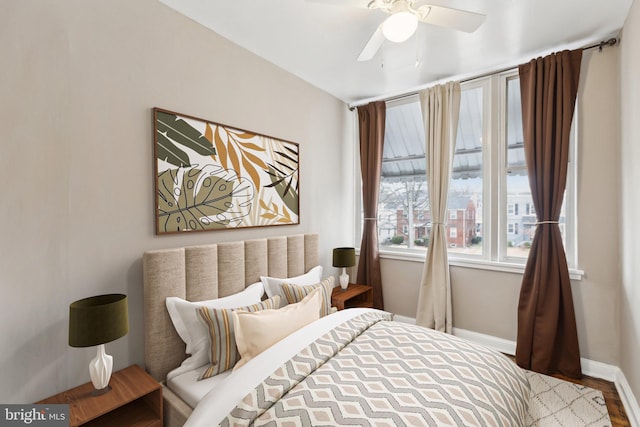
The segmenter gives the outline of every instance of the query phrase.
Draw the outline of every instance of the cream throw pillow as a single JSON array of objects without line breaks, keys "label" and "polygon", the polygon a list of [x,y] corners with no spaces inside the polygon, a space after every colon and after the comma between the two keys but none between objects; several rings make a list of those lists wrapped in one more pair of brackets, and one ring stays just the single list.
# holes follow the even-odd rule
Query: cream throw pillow
[{"label": "cream throw pillow", "polygon": [[[196,310],[201,319],[206,326],[209,332],[210,351],[209,358],[210,364],[207,368],[200,376],[198,380],[206,379],[219,374],[233,367],[240,358],[240,354],[237,349],[232,314],[236,309],[220,309],[216,309],[205,307],[201,307]],[[238,308],[237,310],[242,310],[248,312],[255,312],[259,310],[272,309],[278,309],[280,302],[280,297],[276,296],[260,303]]]},{"label": "cream throw pillow", "polygon": [[319,319],[319,313],[322,302],[321,288],[317,288],[298,303],[288,305],[278,310],[267,309],[255,312],[248,312],[240,310],[232,312],[237,349],[241,358],[234,367],[234,371],[265,350],[295,331]]}]

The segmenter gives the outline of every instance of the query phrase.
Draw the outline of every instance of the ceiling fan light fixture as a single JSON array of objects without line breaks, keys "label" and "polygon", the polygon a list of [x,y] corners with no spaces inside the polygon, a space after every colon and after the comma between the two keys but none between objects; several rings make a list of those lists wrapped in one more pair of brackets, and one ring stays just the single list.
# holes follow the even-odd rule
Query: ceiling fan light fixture
[{"label": "ceiling fan light fixture", "polygon": [[410,38],[416,31],[418,24],[418,20],[415,14],[407,11],[401,11],[393,14],[386,19],[382,25],[382,32],[386,39],[398,43],[403,42]]}]

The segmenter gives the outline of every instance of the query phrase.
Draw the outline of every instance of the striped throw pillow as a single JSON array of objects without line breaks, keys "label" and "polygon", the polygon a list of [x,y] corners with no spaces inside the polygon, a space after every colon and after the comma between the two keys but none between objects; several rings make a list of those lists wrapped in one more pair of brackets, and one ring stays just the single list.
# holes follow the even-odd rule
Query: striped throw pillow
[{"label": "striped throw pillow", "polygon": [[209,333],[210,345],[210,352],[209,356],[210,364],[207,368],[200,376],[198,380],[206,379],[221,373],[234,367],[240,358],[235,339],[232,312],[236,310],[241,310],[251,312],[267,309],[277,309],[280,305],[280,296],[276,296],[260,303],[232,309],[217,309],[205,307],[200,307],[196,309],[199,316],[207,327]]},{"label": "striped throw pillow", "polygon": [[304,297],[308,295],[314,290],[319,287],[322,289],[322,302],[320,310],[320,317],[323,317],[331,313],[331,297],[334,286],[334,276],[329,276],[328,278],[323,280],[319,283],[312,285],[303,286],[286,283],[281,284],[281,290],[289,304],[300,302]]}]

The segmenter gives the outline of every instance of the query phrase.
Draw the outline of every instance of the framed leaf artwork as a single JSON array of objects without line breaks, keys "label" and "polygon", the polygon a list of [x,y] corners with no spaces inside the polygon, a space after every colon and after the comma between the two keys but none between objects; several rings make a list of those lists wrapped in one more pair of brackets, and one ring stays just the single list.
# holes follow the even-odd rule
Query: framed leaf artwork
[{"label": "framed leaf artwork", "polygon": [[154,133],[156,234],[203,231],[251,227],[299,224],[299,144],[158,108],[153,108]]}]

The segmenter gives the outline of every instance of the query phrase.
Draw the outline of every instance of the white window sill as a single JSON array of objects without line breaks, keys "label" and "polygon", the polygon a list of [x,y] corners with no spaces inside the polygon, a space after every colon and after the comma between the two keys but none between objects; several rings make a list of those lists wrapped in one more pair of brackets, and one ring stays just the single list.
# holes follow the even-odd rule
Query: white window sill
[{"label": "white window sill", "polygon": [[[509,262],[500,262],[477,259],[454,257],[449,254],[449,264],[452,266],[477,269],[520,274],[524,273],[525,263]],[[424,262],[426,254],[418,252],[386,251],[380,251],[380,258],[416,262]],[[569,268],[570,279],[580,281],[584,275],[584,271],[576,269]]]}]

